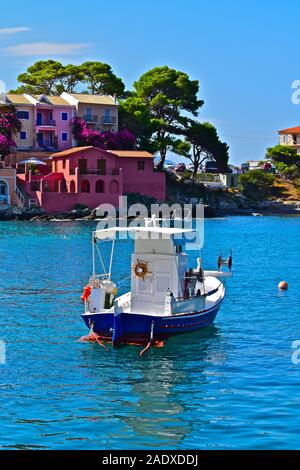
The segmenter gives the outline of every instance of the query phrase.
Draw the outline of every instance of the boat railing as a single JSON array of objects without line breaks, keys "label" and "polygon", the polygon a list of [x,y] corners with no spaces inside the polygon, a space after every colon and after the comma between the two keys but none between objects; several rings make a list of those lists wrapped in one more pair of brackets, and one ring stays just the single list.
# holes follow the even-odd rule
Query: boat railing
[{"label": "boat railing", "polygon": [[108,273],[103,273],[101,274],[94,274],[92,277],[93,279],[98,280],[106,280],[110,278],[110,274]]},{"label": "boat railing", "polygon": [[182,297],[184,296],[173,298],[174,302],[183,301],[185,301],[195,299],[202,297],[207,297],[212,295],[216,293],[220,288],[223,283],[220,282],[219,286],[216,288],[206,292],[207,291],[202,292],[198,295],[196,294],[190,295],[187,297]]}]

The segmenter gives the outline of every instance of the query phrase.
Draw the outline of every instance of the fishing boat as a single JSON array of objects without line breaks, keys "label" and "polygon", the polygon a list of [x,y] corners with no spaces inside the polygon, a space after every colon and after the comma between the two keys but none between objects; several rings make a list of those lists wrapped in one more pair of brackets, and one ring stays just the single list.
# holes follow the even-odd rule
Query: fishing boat
[{"label": "fishing boat", "polygon": [[[232,254],[225,261],[222,256],[218,256],[218,269],[214,271],[205,271],[202,266],[202,258],[197,258],[197,266],[189,268],[188,255],[185,251],[186,237],[194,230],[181,228],[160,226],[157,222],[150,221],[144,226],[103,228],[92,233],[93,272],[81,298],[85,307],[82,317],[86,325],[90,330],[90,334],[82,339],[97,342],[105,348],[108,341],[115,347],[124,344],[144,345],[141,355],[152,346],[163,346],[165,341],[171,336],[205,328],[213,323],[219,310],[225,295],[224,278],[231,276],[232,262]],[[112,267],[114,258],[115,240],[126,231],[134,240],[134,247],[131,257],[131,271],[129,275],[131,286],[130,291],[120,296],[117,295],[117,285],[112,279]],[[100,247],[101,243],[108,240],[112,241],[109,266],[106,271]],[[96,274],[96,257],[97,253],[103,270],[101,274]],[[227,271],[222,271],[223,265],[227,265]]]}]

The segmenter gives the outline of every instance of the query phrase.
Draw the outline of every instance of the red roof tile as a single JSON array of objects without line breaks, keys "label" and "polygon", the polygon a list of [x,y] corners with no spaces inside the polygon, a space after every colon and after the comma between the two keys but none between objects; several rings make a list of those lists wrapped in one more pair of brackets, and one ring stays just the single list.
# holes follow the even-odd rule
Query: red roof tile
[{"label": "red roof tile", "polygon": [[299,133],[300,135],[300,126],[296,126],[296,127],[289,128],[282,130],[278,131],[279,134],[297,134]]}]

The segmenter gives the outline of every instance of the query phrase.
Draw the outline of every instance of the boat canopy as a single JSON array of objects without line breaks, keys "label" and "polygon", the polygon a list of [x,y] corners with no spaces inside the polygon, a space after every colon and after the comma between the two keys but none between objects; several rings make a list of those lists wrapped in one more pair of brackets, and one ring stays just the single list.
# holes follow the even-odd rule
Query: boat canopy
[{"label": "boat canopy", "polygon": [[98,240],[115,239],[117,233],[124,233],[128,232],[130,234],[137,234],[137,239],[139,234],[143,234],[147,233],[152,234],[163,235],[163,238],[167,239],[177,235],[181,235],[187,233],[192,233],[195,231],[191,229],[187,229],[172,227],[173,228],[165,227],[148,227],[150,226],[144,227],[134,226],[132,227],[113,227],[100,230],[93,232],[94,238]]}]

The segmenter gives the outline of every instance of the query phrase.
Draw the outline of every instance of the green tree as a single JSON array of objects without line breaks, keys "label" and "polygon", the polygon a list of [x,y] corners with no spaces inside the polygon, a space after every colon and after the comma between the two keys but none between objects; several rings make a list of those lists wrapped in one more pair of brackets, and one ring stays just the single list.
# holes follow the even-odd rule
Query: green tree
[{"label": "green tree", "polygon": [[288,165],[282,162],[276,162],[275,165],[276,169],[283,178],[294,180],[294,179],[299,177],[300,171],[299,167],[296,165]]},{"label": "green tree", "polygon": [[228,163],[229,156],[228,152],[229,148],[225,142],[221,142],[218,136],[216,128],[208,122],[201,123],[190,119],[190,123],[185,132],[185,136],[188,143],[190,144],[192,153],[187,156],[194,166],[193,177],[195,177],[201,164],[206,160],[214,160],[220,172],[226,172]]},{"label": "green tree", "polygon": [[58,95],[65,91],[71,93],[77,91],[77,88],[82,88],[86,84],[89,93],[96,94],[108,94],[113,95],[115,92],[118,96],[122,96],[125,88],[122,80],[114,75],[109,65],[98,62],[86,62],[81,65],[75,65],[71,64],[64,66],[60,62],[52,60],[38,61],[28,68],[26,72],[19,75],[17,79],[21,85],[15,90],[10,91],[17,93],[27,93],[35,95],[45,94],[48,95]]},{"label": "green tree", "polygon": [[281,162],[287,165],[300,165],[300,155],[296,153],[298,152],[296,148],[292,146],[282,145],[278,145],[274,146],[267,149],[265,157],[275,163],[277,162]]},{"label": "green tree", "polygon": [[247,173],[240,175],[239,180],[239,186],[243,194],[248,197],[254,199],[261,199],[267,196],[273,186],[275,178],[273,174],[264,172],[264,171],[258,169],[256,170],[252,170]]},{"label": "green tree", "polygon": [[124,92],[125,88],[124,84],[121,78],[117,77],[113,72],[110,66],[107,64],[99,62],[93,62],[89,61],[91,62],[86,62],[81,65],[80,69],[83,75],[83,82],[87,84],[88,91],[92,94],[96,94],[111,95],[115,94],[118,96],[122,96]]},{"label": "green tree", "polygon": [[53,60],[49,60],[45,61],[39,61],[34,64],[28,68],[26,72],[21,74],[17,78],[18,82],[22,85],[16,90],[13,92],[22,93],[26,92],[33,94],[44,94],[48,95],[57,93],[57,87],[60,83],[60,76],[64,68],[61,63]]},{"label": "green tree", "polygon": [[57,80],[58,82],[56,85],[56,94],[61,94],[62,92],[75,93],[78,85],[81,84],[84,78],[84,74],[80,66],[70,64],[65,66],[59,71]]},{"label": "green tree", "polygon": [[136,136],[137,142],[136,141],[137,148],[149,151],[149,152],[154,153],[158,150],[156,142],[151,138],[155,131],[155,128],[152,122],[148,106],[142,99],[131,96],[125,100],[119,102],[119,125],[120,129],[128,129]]},{"label": "green tree", "polygon": [[[123,107],[131,116],[133,127],[135,121],[137,126],[140,125],[148,138],[149,144],[159,152],[160,156],[158,167],[162,168],[166,157],[167,151],[170,150],[176,153],[185,155],[187,151],[187,145],[181,137],[184,133],[185,129],[188,124],[188,112],[197,117],[197,110],[203,105],[203,101],[199,100],[197,96],[199,89],[199,85],[198,81],[193,81],[189,79],[188,75],[182,72],[164,66],[154,68],[141,76],[139,80],[134,83],[134,90],[124,103]],[[134,129],[128,128],[134,133]]]}]

